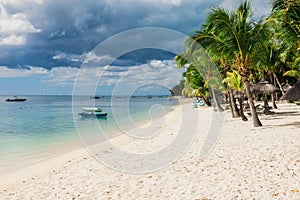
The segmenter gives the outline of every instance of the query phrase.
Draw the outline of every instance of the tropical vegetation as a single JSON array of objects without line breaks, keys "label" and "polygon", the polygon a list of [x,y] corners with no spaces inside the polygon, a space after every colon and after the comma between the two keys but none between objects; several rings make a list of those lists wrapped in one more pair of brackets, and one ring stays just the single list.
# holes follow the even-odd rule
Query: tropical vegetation
[{"label": "tropical vegetation", "polygon": [[[251,88],[251,83],[257,83],[261,81],[267,81],[280,88],[282,95],[284,94],[283,85],[287,82],[295,83],[300,77],[300,19],[299,15],[300,11],[300,0],[273,0],[271,13],[267,18],[254,19],[250,2],[246,0],[234,11],[229,11],[219,7],[215,7],[209,12],[205,21],[202,25],[199,30],[195,30],[184,43],[184,52],[174,58],[177,66],[188,68],[184,74],[185,82],[183,91],[191,96],[199,96],[209,102],[209,98],[213,98],[215,103],[220,107],[217,90],[221,90],[227,93],[233,117],[241,117],[244,121],[248,121],[243,112],[242,104],[245,96],[248,100],[250,105],[253,124],[254,127],[263,126],[258,117]],[[237,108],[235,101],[236,95],[239,102],[239,108]],[[273,103],[276,97],[272,92]],[[219,69],[217,74],[215,69]],[[212,62],[217,66],[215,68]],[[222,111],[219,107],[218,111]]]}]

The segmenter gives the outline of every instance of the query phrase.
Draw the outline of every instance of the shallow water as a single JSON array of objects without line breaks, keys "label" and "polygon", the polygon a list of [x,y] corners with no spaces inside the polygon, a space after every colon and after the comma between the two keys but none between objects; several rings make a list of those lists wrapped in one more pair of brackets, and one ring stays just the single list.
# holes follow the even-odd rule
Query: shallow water
[{"label": "shallow water", "polygon": [[[5,102],[6,96],[0,96],[0,173],[6,173],[26,166],[82,147],[80,141],[80,137],[90,137],[92,140],[99,141],[106,138],[99,138],[99,131],[109,138],[113,137],[122,131],[134,128],[138,124],[157,118],[164,116],[167,112],[171,111],[174,105],[179,103],[175,100],[169,101],[167,97],[161,98],[152,98],[138,97],[134,98],[118,97],[104,97],[95,100],[85,96],[76,97],[68,96],[24,96],[28,100],[24,102]],[[90,118],[82,118],[76,113],[81,112],[82,107],[93,107],[95,106],[101,107],[103,111],[108,113],[108,117],[100,119]]]}]

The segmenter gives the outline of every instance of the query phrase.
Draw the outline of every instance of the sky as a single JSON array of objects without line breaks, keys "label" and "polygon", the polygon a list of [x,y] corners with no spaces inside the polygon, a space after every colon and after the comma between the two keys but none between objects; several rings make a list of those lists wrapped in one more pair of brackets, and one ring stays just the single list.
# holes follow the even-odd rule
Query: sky
[{"label": "sky", "polygon": [[[136,93],[147,94],[166,94],[170,88],[179,82],[183,70],[176,69],[173,59],[175,54],[180,52],[175,47],[181,37],[151,37],[153,41],[147,41],[148,35],[155,34],[149,27],[155,27],[161,30],[160,34],[172,35],[181,34],[185,36],[200,28],[209,10],[215,6],[220,6],[230,10],[235,9],[243,0],[107,0],[66,0],[62,1],[46,0],[0,0],[0,95],[17,95],[54,94],[58,95],[85,94],[97,94],[108,95],[114,92],[120,94]],[[254,17],[258,18],[269,13],[271,6],[268,1],[252,0],[253,9],[255,13]],[[112,52],[122,49],[122,54],[111,56]],[[100,48],[106,43],[110,44],[109,48]],[[92,60],[93,65],[86,65]],[[121,36],[124,43],[119,40]],[[131,40],[133,36],[136,40]]]}]

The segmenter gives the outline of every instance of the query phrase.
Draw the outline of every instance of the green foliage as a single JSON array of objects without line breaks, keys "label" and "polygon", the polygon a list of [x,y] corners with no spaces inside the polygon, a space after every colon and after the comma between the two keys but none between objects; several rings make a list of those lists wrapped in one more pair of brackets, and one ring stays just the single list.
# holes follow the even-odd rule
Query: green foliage
[{"label": "green foliage", "polygon": [[[183,75],[186,79],[185,87],[184,92],[191,95],[209,97],[209,93],[207,85],[204,80],[203,78],[196,68],[192,65],[183,73]],[[186,95],[188,96],[190,95]]]},{"label": "green foliage", "polygon": [[[190,66],[186,79],[190,77],[187,83],[189,83],[190,93],[194,93],[204,86],[222,87],[219,80],[227,77],[224,81],[229,83],[235,90],[239,90],[244,87],[242,82],[246,80],[251,81],[260,81],[263,73],[267,78],[278,77],[279,82],[284,82],[291,77],[300,78],[300,14],[300,0],[273,0],[273,5],[272,12],[266,20],[262,18],[257,21],[253,20],[251,6],[248,0],[246,0],[234,11],[228,11],[223,8],[217,7],[212,9],[208,14],[205,22],[199,30],[195,30],[189,38],[184,43],[185,50],[182,54],[175,57],[176,66],[181,68]],[[213,64],[216,63],[222,70],[217,71]],[[223,73],[221,78],[219,72]],[[202,78],[199,80],[199,74]]]},{"label": "green foliage", "polygon": [[227,72],[227,76],[223,81],[224,83],[228,83],[234,91],[235,90],[241,92],[244,88],[244,84],[242,80],[242,78],[238,73],[237,71],[232,71],[234,72]]},{"label": "green foliage", "polygon": [[294,77],[298,79],[300,76],[300,72],[296,70],[290,70],[286,72],[282,75],[287,76]]},{"label": "green foliage", "polygon": [[176,55],[174,59],[176,66],[176,67],[180,68],[184,68],[186,64],[188,64],[187,58],[186,60],[183,55]]},{"label": "green foliage", "polygon": [[299,42],[300,34],[300,1],[298,0],[274,0],[273,3],[272,13],[268,20],[269,21],[273,22],[275,24],[272,26],[279,26],[280,28],[280,35],[281,39],[289,43],[296,48],[299,52],[300,44],[300,40]]},{"label": "green foliage", "polygon": [[[264,27],[263,20],[255,21],[252,20],[252,14],[251,7],[248,1],[244,1],[235,12],[229,12],[221,8],[215,8],[209,13],[202,30],[195,31],[190,40],[195,41],[187,43],[192,45],[199,44],[203,46],[212,55],[219,58],[220,61],[225,56],[227,60],[235,69],[239,71],[240,75],[247,77],[249,76],[248,72],[251,67],[253,67],[253,58],[257,51],[260,50],[268,31]],[[190,49],[196,49],[196,46],[191,46]]]},{"label": "green foliage", "polygon": [[273,3],[272,13],[268,19],[267,18],[267,23],[275,30],[272,35],[269,35],[269,40],[276,39],[276,43],[285,44],[278,50],[281,51],[281,55],[274,56],[274,59],[282,63],[278,66],[282,69],[280,73],[284,75],[282,76],[287,76],[299,78],[300,70],[299,64],[300,54],[299,55],[300,49],[300,14],[299,16],[300,10],[300,0],[274,0]]}]

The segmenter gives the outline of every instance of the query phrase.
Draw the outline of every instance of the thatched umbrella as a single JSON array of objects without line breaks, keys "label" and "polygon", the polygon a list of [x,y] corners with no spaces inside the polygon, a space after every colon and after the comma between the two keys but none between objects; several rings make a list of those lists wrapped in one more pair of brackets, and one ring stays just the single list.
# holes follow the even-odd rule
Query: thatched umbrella
[{"label": "thatched umbrella", "polygon": [[292,86],[288,83],[286,83],[282,88],[284,92],[287,92]]},{"label": "thatched umbrella", "polygon": [[257,84],[252,86],[252,92],[259,94],[259,93],[263,94],[267,94],[276,92],[280,91],[280,89],[271,84],[267,81],[262,81]]},{"label": "thatched umbrella", "polygon": [[[268,94],[278,92],[280,91],[280,89],[271,84],[267,81],[263,81],[261,82],[260,82],[254,86],[253,87],[253,93],[260,94],[258,93],[264,94],[264,106],[265,108],[269,105],[268,104],[266,96]],[[273,96],[272,95],[272,100],[273,108],[275,108],[276,109],[277,107],[275,103],[275,100]]]},{"label": "thatched umbrella", "polygon": [[289,89],[281,99],[284,100],[300,100],[300,79],[294,86]]}]

